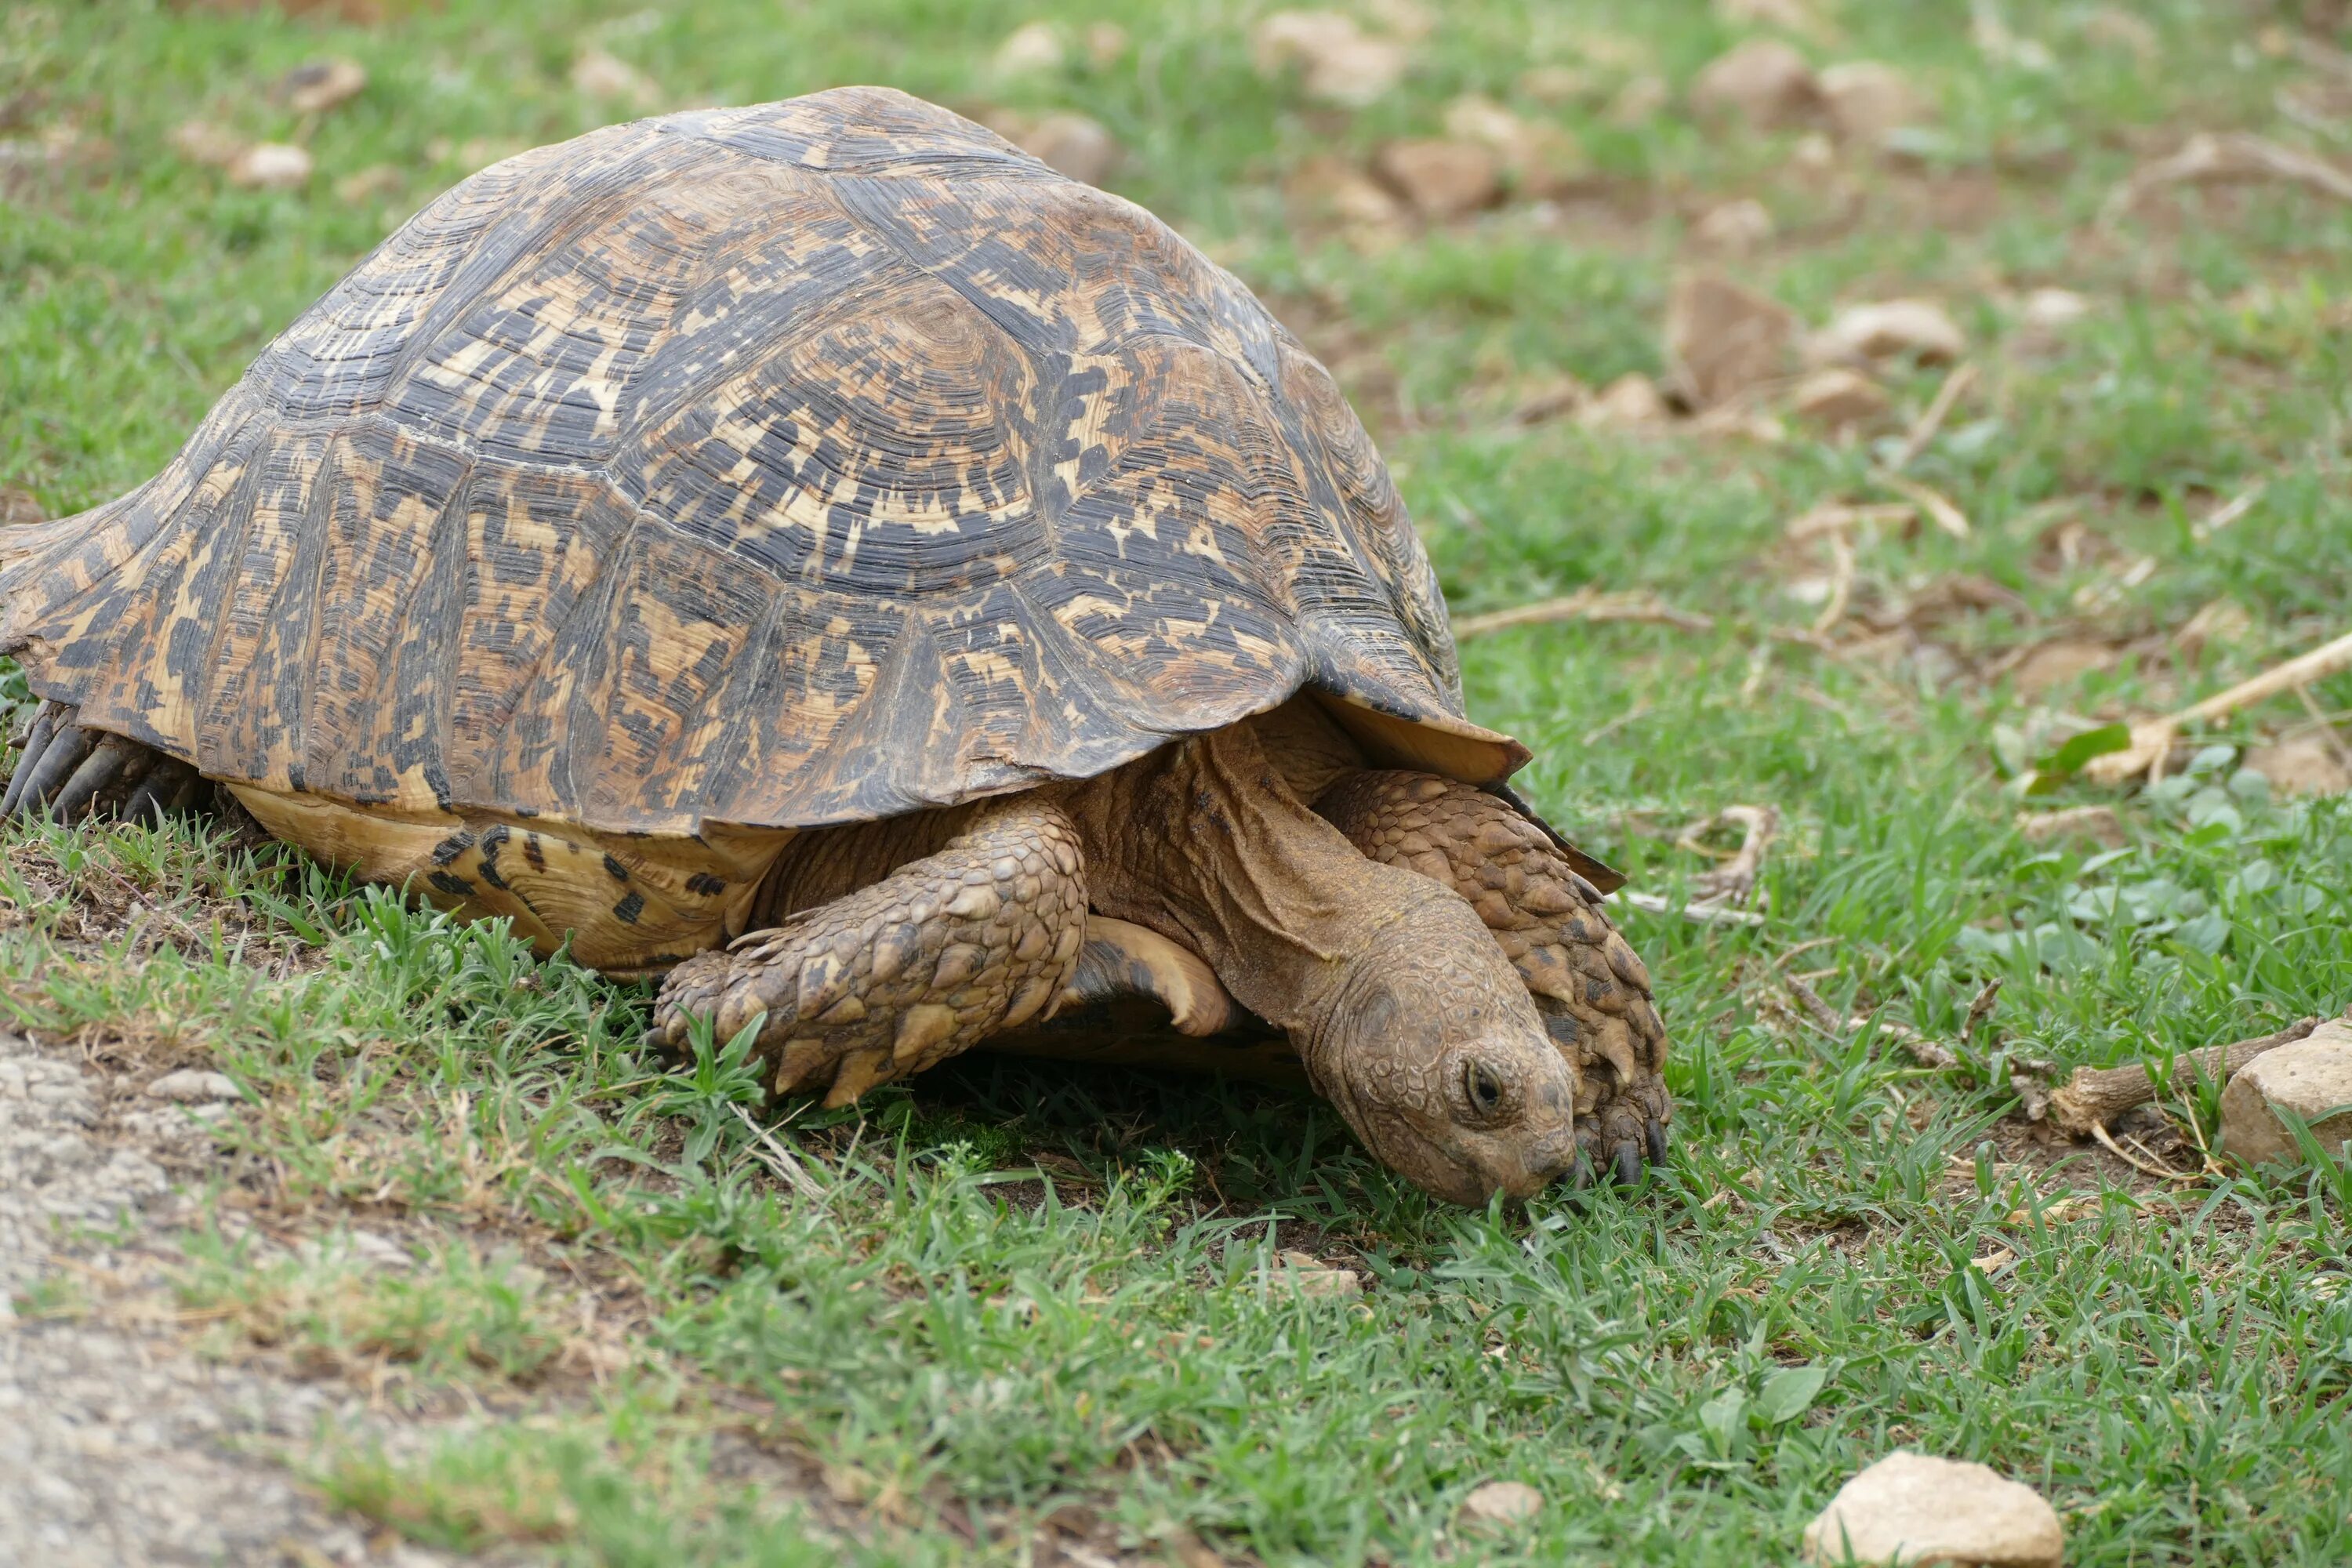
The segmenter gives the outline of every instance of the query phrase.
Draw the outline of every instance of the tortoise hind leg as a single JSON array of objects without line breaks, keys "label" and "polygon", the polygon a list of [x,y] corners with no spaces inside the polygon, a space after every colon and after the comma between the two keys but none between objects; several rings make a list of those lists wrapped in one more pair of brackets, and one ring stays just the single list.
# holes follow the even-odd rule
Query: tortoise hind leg
[{"label": "tortoise hind leg", "polygon": [[988,808],[938,853],[904,865],[885,879],[793,917],[776,929],[749,933],[726,950],[699,954],[673,969],[657,1001],[651,1039],[682,1047],[692,1018],[708,1015],[721,1038],[765,1016],[757,1038],[779,1091],[825,1089],[827,1105],[847,1104],[874,1085],[925,1068],[1000,1031],[1048,1013],[1068,984],[1087,931],[1079,834],[1058,805],[1025,794]]},{"label": "tortoise hind leg", "polygon": [[139,742],[77,723],[78,710],[56,701],[45,701],[28,730],[5,795],[0,797],[0,818],[47,812],[67,821],[89,814],[132,818],[159,816],[190,802],[201,784],[194,767]]}]

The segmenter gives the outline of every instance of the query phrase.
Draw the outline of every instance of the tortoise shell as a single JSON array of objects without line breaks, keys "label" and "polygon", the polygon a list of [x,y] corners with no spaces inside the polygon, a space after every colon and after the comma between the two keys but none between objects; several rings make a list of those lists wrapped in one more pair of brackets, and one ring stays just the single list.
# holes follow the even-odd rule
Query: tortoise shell
[{"label": "tortoise shell", "polygon": [[1060,176],[978,125],[893,90],[855,87],[751,109],[688,112],[604,130],[487,168],[417,214],[266,350],[159,477],[111,504],[0,543],[0,647],[17,653],[36,691],[229,782],[399,811],[478,809],[666,836],[719,824],[793,828],[865,820],[1105,771],[1181,734],[1220,727],[1313,689],[1381,756],[1486,783],[1525,760],[1517,743],[1463,720],[1456,658],[1433,571],[1374,448],[1328,374],[1237,281],[1138,206]]}]

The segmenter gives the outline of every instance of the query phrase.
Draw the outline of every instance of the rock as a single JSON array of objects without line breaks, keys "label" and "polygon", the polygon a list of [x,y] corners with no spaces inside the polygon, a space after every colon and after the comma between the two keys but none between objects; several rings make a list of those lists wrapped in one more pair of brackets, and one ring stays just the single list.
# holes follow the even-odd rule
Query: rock
[{"label": "rock", "polygon": [[2285,795],[2325,795],[2352,793],[2352,769],[2326,736],[2312,734],[2287,739],[2275,744],[2251,748],[2245,759],[2245,766],[2268,780],[2275,790]]},{"label": "rock", "polygon": [[1791,398],[1795,413],[1811,422],[1833,428],[1869,423],[1881,417],[1890,409],[1890,395],[1868,376],[1849,368],[1834,366],[1810,371],[1799,383]]},{"label": "rock", "polygon": [[337,180],[332,188],[338,201],[347,205],[359,205],[394,195],[405,186],[407,175],[396,165],[380,163],[354,172]]},{"label": "rock", "polygon": [[168,142],[176,153],[191,162],[211,166],[225,167],[234,162],[246,149],[247,143],[226,129],[209,121],[191,121],[177,125],[168,135]]},{"label": "rock", "polygon": [[1926,363],[1947,363],[1958,359],[1967,349],[1965,335],[1940,305],[1926,300],[1900,299],[1849,307],[1807,341],[1806,356],[1814,364],[1856,363],[1909,354]]},{"label": "rock", "polygon": [[1398,198],[1348,160],[1336,153],[1318,153],[1304,160],[1284,182],[1285,195],[1293,211],[1293,222],[1334,222],[1360,237],[1387,237],[1402,225],[1405,215]]},{"label": "rock", "polygon": [[2091,314],[2094,303],[2087,296],[2063,288],[2044,287],[2031,290],[2021,302],[2019,315],[2020,323],[2027,328],[2045,332],[2054,332],[2073,325]]},{"label": "rock", "polygon": [[1822,103],[1819,84],[1803,58],[1792,46],[1778,40],[1758,39],[1740,44],[1703,68],[1690,89],[1690,107],[1702,117],[1738,119],[1759,130],[1782,129],[1804,123],[1819,112]]},{"label": "rock", "polygon": [[1576,138],[1556,124],[1525,120],[1483,95],[1468,94],[1454,100],[1445,111],[1444,124],[1449,139],[1486,146],[1498,157],[1504,179],[1517,195],[1540,197],[1563,194],[1585,178],[1590,169]]},{"label": "rock", "polygon": [[1097,70],[1108,68],[1126,54],[1130,40],[1127,30],[1115,22],[1097,21],[1088,25],[1084,33],[1084,44],[1088,64]]},{"label": "rock", "polygon": [[1520,73],[1513,85],[1517,93],[1536,102],[1555,107],[1566,106],[1578,100],[1592,90],[1595,82],[1591,73],[1577,67],[1555,64],[1533,67]]},{"label": "rock", "polygon": [[1099,185],[1119,161],[1123,150],[1105,127],[1088,116],[1070,111],[1058,111],[1045,115],[1009,140],[1063,174],[1091,185]]},{"label": "rock", "polygon": [[1628,79],[1612,99],[1606,111],[1606,118],[1612,124],[1622,127],[1633,127],[1646,123],[1666,106],[1671,97],[1671,91],[1664,78],[1654,74],[1643,74]]},{"label": "rock", "polygon": [[276,94],[298,113],[320,113],[334,108],[361,93],[368,79],[364,68],[350,58],[335,58],[304,63],[286,74],[277,84]]},{"label": "rock", "polygon": [[233,184],[249,188],[268,190],[291,190],[307,184],[314,171],[314,162],[308,150],[290,144],[264,142],[246,148],[228,163],[227,173]]},{"label": "rock", "polygon": [[1983,1465],[1898,1451],[1867,1468],[1846,1483],[1804,1532],[1804,1560],[1816,1563],[1981,1565],[1985,1568],[2057,1568],[2063,1562],[2063,1530],[2054,1510],[2032,1489],[2005,1479]]},{"label": "rock", "polygon": [[1669,419],[1672,413],[1665,400],[1650,378],[1638,373],[1630,373],[1612,382],[1580,408],[1576,416],[1580,425],[1595,428],[1632,428],[1657,425]]},{"label": "rock", "polygon": [[1473,1489],[1461,1506],[1460,1517],[1466,1525],[1506,1526],[1519,1523],[1534,1517],[1542,1509],[1544,1499],[1539,1489],[1520,1481],[1488,1481]]},{"label": "rock", "polygon": [[1711,249],[1743,255],[1770,239],[1776,228],[1769,209],[1756,198],[1742,198],[1717,205],[1701,216],[1693,228],[1693,237]]},{"label": "rock", "polygon": [[1884,143],[1889,132],[1921,121],[1926,117],[1924,108],[1906,77],[1894,67],[1876,61],[1854,61],[1833,65],[1819,73],[1818,89],[1838,133],[1850,141],[1873,146]]},{"label": "rock", "polygon": [[649,109],[656,104],[660,93],[651,79],[604,49],[590,49],[576,58],[570,73],[571,85],[583,95],[605,102],[619,102],[634,108]]},{"label": "rock", "polygon": [[1336,12],[1281,11],[1265,17],[1252,32],[1253,58],[1261,76],[1276,77],[1295,67],[1300,70],[1303,88],[1310,98],[1345,107],[1361,107],[1382,96],[1401,80],[1409,60],[1405,46],[1397,39],[1368,37],[1352,18]]},{"label": "rock", "polygon": [[1302,1296],[1322,1298],[1357,1298],[1362,1294],[1362,1281],[1353,1270],[1328,1266],[1309,1254],[1287,1249],[1280,1253],[1276,1276]]},{"label": "rock", "polygon": [[1377,174],[1421,216],[1436,222],[1458,217],[1493,204],[1501,195],[1501,160],[1493,149],[1478,142],[1430,139],[1392,142],[1381,147],[1374,161]]},{"label": "rock", "polygon": [[146,1085],[145,1093],[151,1097],[180,1104],[206,1104],[242,1099],[241,1091],[233,1079],[216,1071],[185,1068],[163,1075]]},{"label": "rock", "polygon": [[1003,78],[1050,74],[1065,69],[1068,55],[1060,30],[1049,22],[1039,20],[1023,25],[1005,37],[990,58],[992,71]]},{"label": "rock", "polygon": [[1717,275],[1699,273],[1679,277],[1670,291],[1664,331],[1664,348],[1674,386],[1691,405],[1705,408],[1784,374],[1797,327],[1794,314],[1777,302]]},{"label": "rock", "polygon": [[2116,811],[2107,805],[2091,805],[2048,812],[2022,812],[2015,819],[2018,831],[2028,842],[2039,844],[2072,838],[2084,838],[2111,848],[2121,848],[2130,841],[2127,832]]},{"label": "rock", "polygon": [[2303,1040],[2276,1047],[2255,1058],[2231,1079],[2221,1100],[2222,1145],[2226,1152],[2248,1164],[2302,1161],[2301,1147],[2276,1112],[2286,1110],[2303,1120],[2323,1149],[2333,1154],[2352,1134],[2352,1016],[2326,1022]]}]

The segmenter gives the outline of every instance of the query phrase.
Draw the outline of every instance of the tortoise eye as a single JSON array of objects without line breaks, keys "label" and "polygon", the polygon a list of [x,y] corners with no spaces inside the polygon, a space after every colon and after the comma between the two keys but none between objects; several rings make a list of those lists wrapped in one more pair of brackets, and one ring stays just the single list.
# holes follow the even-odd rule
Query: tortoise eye
[{"label": "tortoise eye", "polygon": [[1508,1098],[1505,1084],[1499,1076],[1483,1063],[1475,1060],[1465,1063],[1462,1068],[1462,1089],[1466,1105],[1476,1120],[1492,1121],[1503,1114]]}]

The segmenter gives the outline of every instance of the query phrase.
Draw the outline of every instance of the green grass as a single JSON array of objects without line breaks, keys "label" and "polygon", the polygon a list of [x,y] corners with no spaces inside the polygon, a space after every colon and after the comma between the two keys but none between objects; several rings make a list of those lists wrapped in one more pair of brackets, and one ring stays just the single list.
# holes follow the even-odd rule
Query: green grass
[{"label": "green grass", "polygon": [[[1789,819],[1757,931],[1629,916],[1675,1039],[1676,1160],[1645,1192],[1484,1215],[1437,1208],[1370,1162],[1327,1109],[1249,1088],[971,1059],[777,1131],[822,1190],[795,1196],[736,1107],[755,1098],[720,1041],[676,1074],[638,1051],[647,994],[202,830],[11,828],[0,877],[0,995],[20,1023],[124,1062],[206,1059],[247,1084],[181,1286],[202,1344],[270,1344],[415,1413],[488,1412],[405,1449],[325,1433],[306,1470],[325,1493],[426,1542],[523,1543],[580,1563],[1018,1560],[1038,1530],[1276,1562],[1776,1561],[1845,1475],[1898,1444],[1988,1461],[2053,1498],[2076,1564],[2336,1563],[2352,1552],[2347,1169],[2212,1173],[2166,1189],[2095,1151],[2037,1144],[2012,1117],[2011,1058],[2100,1064],[2248,1035],[2352,1003],[2352,808],[2270,795],[2237,751],[2306,721],[2285,700],[2219,726],[2193,773],[2138,795],[2067,784],[2048,805],[2114,804],[2127,847],[2026,843],[2004,774],[2079,723],[2170,709],[2346,629],[2352,553],[2344,445],[2352,210],[2280,186],[2165,194],[2110,231],[2095,220],[2115,182],[2193,129],[2246,129],[2340,153],[2275,107],[2319,79],[2281,47],[2294,7],[2150,3],[2156,57],[2089,41],[2090,7],[2007,9],[2058,68],[1993,58],[1971,42],[1969,6],[1835,6],[1813,58],[1894,60],[1938,108],[1909,157],[1792,166],[1793,139],[1608,118],[1617,78],[1654,69],[1677,86],[1743,31],[1692,0],[1645,7],[1457,0],[1395,95],[1354,116],[1313,107],[1251,70],[1244,5],[1129,6],[1117,59],[1002,83],[987,59],[1013,26],[1081,6],[716,0],[677,12],[455,1],[366,26],[153,6],[23,0],[0,14],[0,478],[62,515],[146,478],[271,334],[478,153],[569,136],[608,117],[567,82],[574,49],[599,44],[652,76],[668,103],[758,101],[847,80],[886,80],[965,108],[1081,109],[1129,148],[1113,185],[1166,215],[1298,320],[1360,395],[1461,612],[1592,586],[1652,589],[1717,626],[1561,626],[1503,633],[1465,647],[1473,713],[1530,742],[1535,798],[1653,892],[1706,869],[1672,830],[1734,802],[1772,802]],[[1853,608],[1829,651],[1780,636],[1814,616],[1785,586],[1823,570],[1781,528],[1818,501],[1877,499],[1870,445],[1511,426],[1517,387],[1659,370],[1656,322],[1697,212],[1752,194],[1775,213],[1780,237],[1735,269],[1815,321],[1849,300],[1929,294],[1968,328],[1980,380],[1909,470],[1965,510],[1973,532],[1858,535]],[[1279,183],[1308,153],[1434,132],[1448,99],[1475,89],[1575,132],[1598,174],[1591,194],[1363,250],[1289,225]],[[320,172],[301,192],[245,193],[171,152],[171,129],[199,116],[251,137],[306,137]],[[1790,1008],[1784,977],[1807,972],[1827,1002],[1955,1039],[1970,998],[2000,977],[2000,1036],[1929,1074],[1884,1029],[1825,1036]],[[327,52],[366,63],[366,93],[307,127],[265,93],[278,72]],[[1870,641],[1862,618],[1965,573],[2016,596]],[[1531,1525],[1472,1544],[1452,1521],[1463,1495],[1486,1479],[1526,1479],[1549,1500]],[[1575,62],[1596,33],[1622,40],[1589,99],[1547,110],[1516,89],[1528,64]],[[2111,667],[2029,692],[2005,656],[2058,635],[2114,647]],[[2052,283],[2092,295],[2097,310],[2050,345],[2026,342],[2014,300]],[[1364,1268],[1361,1300],[1299,1298],[1275,1268],[1290,1246]],[[263,1258],[235,1211],[329,1244]],[[2214,1108],[2193,1094],[2171,1106],[2189,1169]],[[2171,634],[2223,600],[2241,629],[2191,647]],[[1894,369],[1899,430],[1941,373]],[[2207,541],[2191,525],[2258,482],[2254,509]],[[359,1228],[412,1255],[389,1268],[331,1239]],[[334,183],[382,164],[386,193],[345,203]],[[2352,679],[2311,692],[2340,717]]]}]

